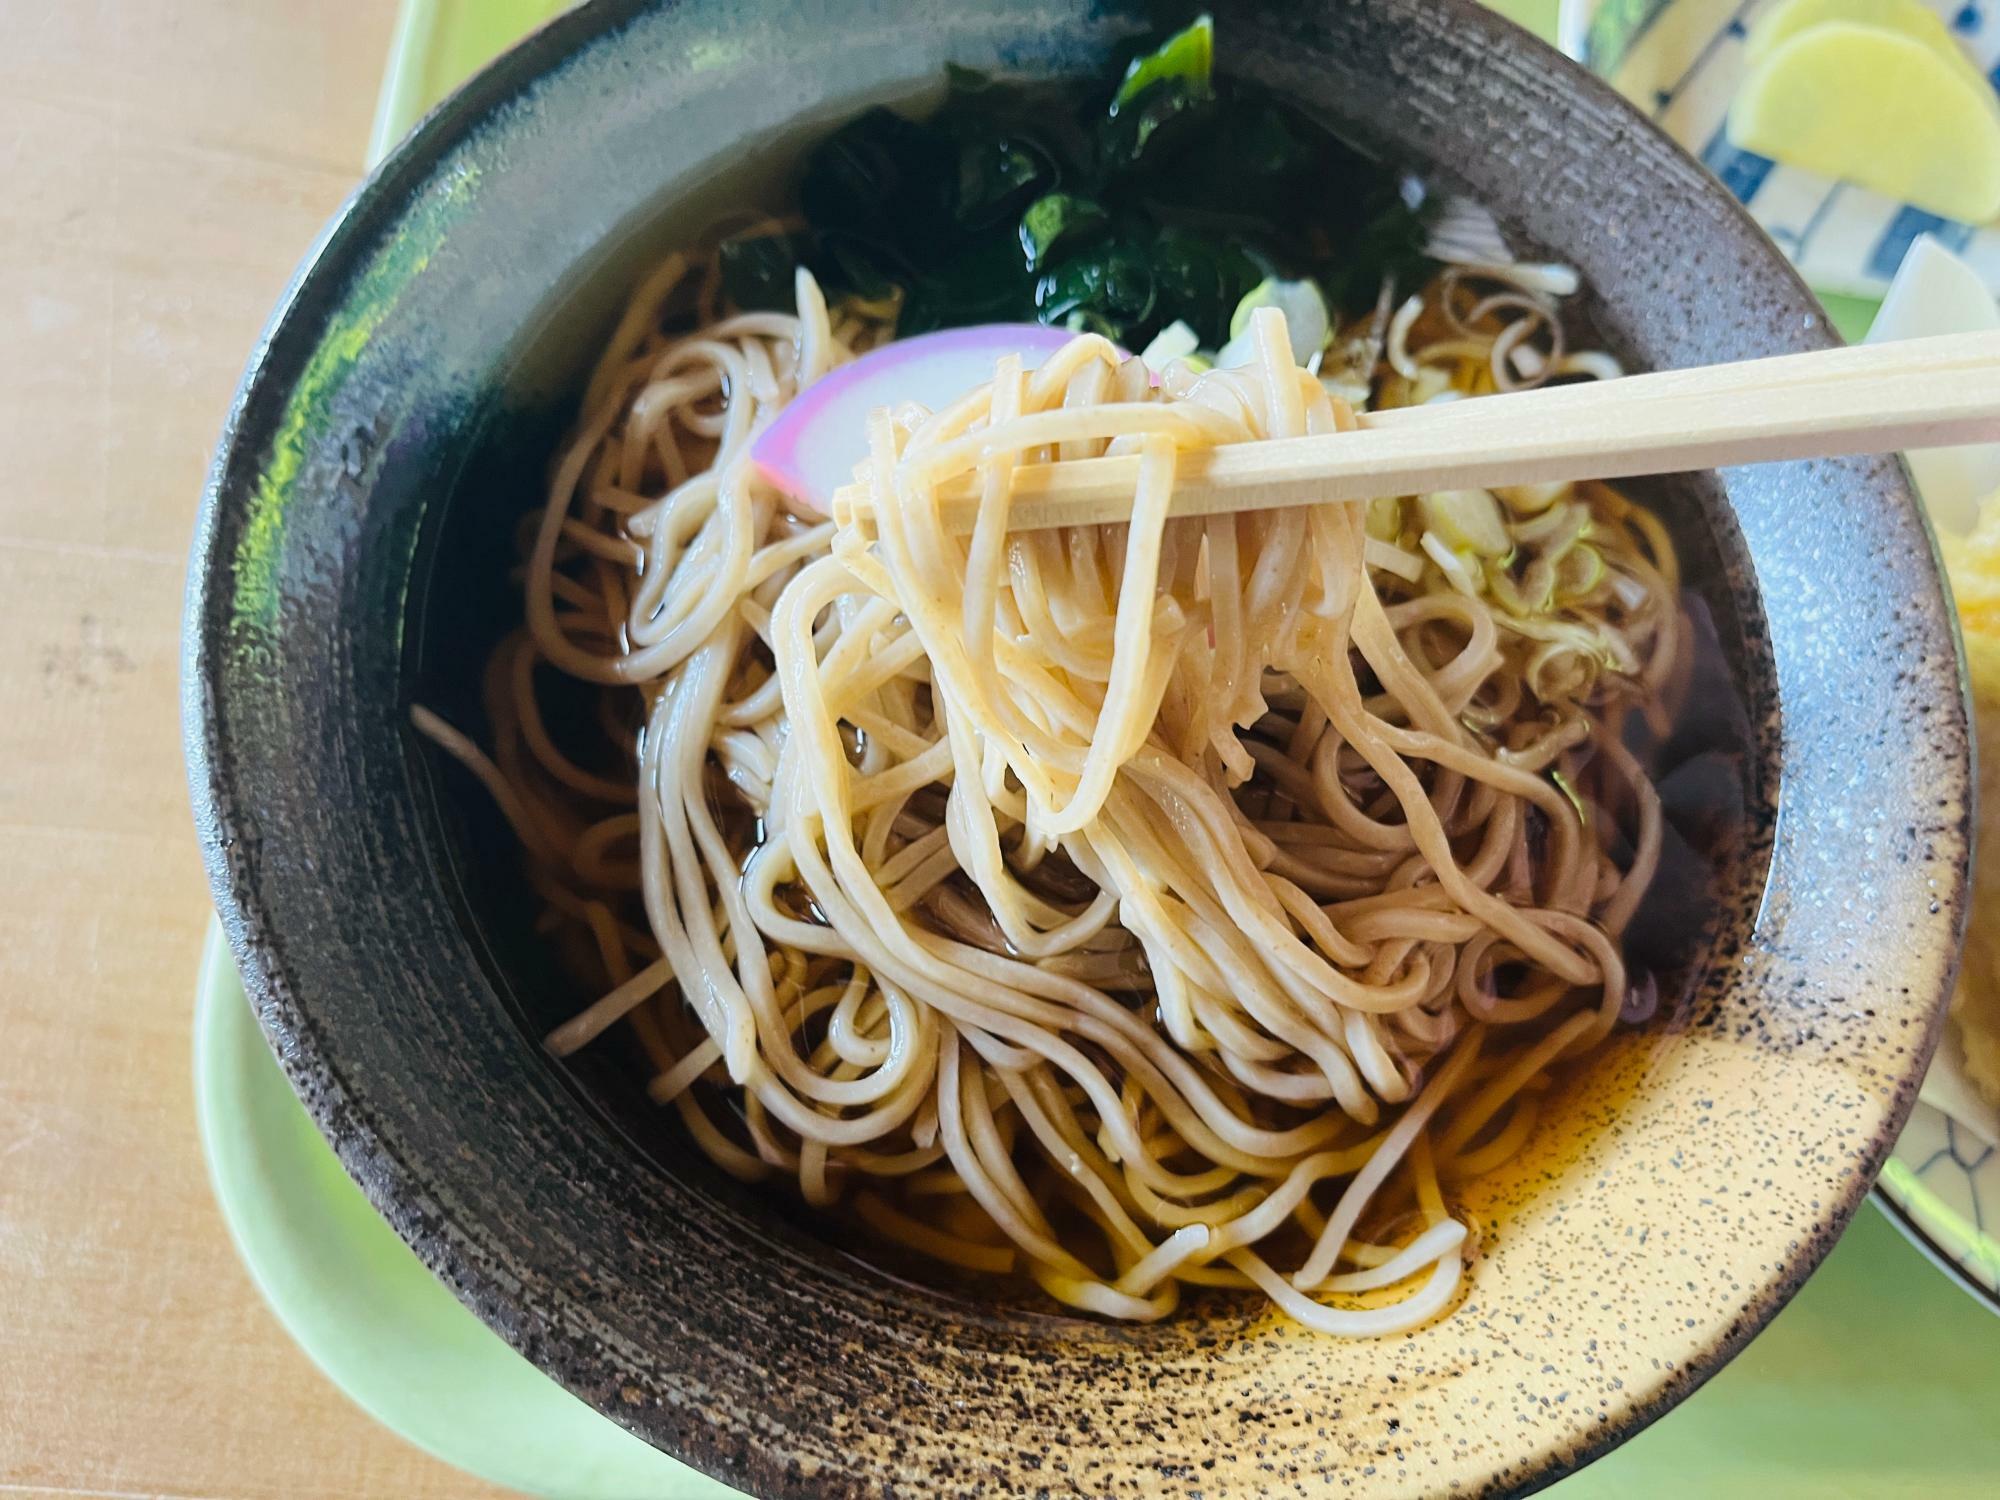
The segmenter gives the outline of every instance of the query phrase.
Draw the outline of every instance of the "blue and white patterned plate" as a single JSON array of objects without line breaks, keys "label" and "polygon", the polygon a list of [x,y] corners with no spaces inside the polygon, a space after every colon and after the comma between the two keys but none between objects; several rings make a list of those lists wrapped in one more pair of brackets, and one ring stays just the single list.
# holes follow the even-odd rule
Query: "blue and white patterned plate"
[{"label": "blue and white patterned plate", "polygon": [[[1741,76],[1747,31],[1776,0],[1563,0],[1558,36],[1563,49],[1608,80],[1693,152],[1742,200],[1817,290],[1848,295],[1881,296],[1914,238],[1927,232],[1972,264],[1989,286],[2000,292],[2000,225],[1974,226],[1957,223],[1862,188],[1779,163],[1731,145],[1723,124]],[[1922,0],[1942,17],[1974,61],[2000,84],[2000,0]]]}]

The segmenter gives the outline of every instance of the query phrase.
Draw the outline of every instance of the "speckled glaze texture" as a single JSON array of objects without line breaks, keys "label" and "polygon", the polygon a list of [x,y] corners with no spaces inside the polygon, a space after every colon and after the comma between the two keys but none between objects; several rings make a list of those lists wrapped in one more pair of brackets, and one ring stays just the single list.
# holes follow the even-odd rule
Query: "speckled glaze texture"
[{"label": "speckled glaze texture", "polygon": [[[1715,932],[1687,936],[1701,980],[1680,1031],[1631,1037],[1566,1093],[1525,1158],[1479,1188],[1472,1206],[1491,1231],[1455,1315],[1403,1337],[1361,1344],[1315,1338],[1246,1303],[1134,1329],[911,1288],[825,1249],[800,1222],[677,1155],[618,1082],[560,1071],[531,1040],[553,997],[508,980],[428,762],[406,735],[438,508],[479,503],[477,476],[507,432],[550,427],[614,296],[645,255],[701,228],[674,204],[773,132],[935,80],[946,61],[1042,74],[1084,73],[1141,23],[1139,6],[1026,1],[606,4],[551,26],[441,109],[360,192],[313,255],[254,357],[202,510],[188,597],[185,722],[196,816],[224,923],[274,1049],[348,1169],[432,1268],[527,1357],[641,1436],[758,1496],[1464,1494],[1536,1488],[1584,1462],[1691,1392],[1783,1304],[1842,1230],[1912,1102],[1954,966],[1965,884],[1969,764],[1962,687],[1931,545],[1897,464],[1867,460],[1762,468],[1691,480],[1670,491],[1747,704],[1746,835]],[[1289,92],[1374,149],[1476,192],[1523,241],[1559,248],[1587,274],[1604,337],[1637,367],[1671,367],[1820,346],[1832,338],[1803,288],[1724,192],[1630,109],[1522,33],[1458,0],[1216,3],[1225,65]]]}]

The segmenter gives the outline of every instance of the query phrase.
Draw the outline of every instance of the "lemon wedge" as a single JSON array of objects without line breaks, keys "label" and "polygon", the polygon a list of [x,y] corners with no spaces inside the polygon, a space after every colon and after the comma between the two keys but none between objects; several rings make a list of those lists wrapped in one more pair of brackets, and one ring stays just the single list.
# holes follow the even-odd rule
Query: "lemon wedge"
[{"label": "lemon wedge", "polygon": [[1784,0],[1753,25],[1746,40],[1745,65],[1754,69],[1787,40],[1828,22],[1847,22],[1902,35],[1918,42],[1948,62],[1978,77],[1977,68],[1951,35],[1941,18],[1918,0]]},{"label": "lemon wedge", "polygon": [[2000,100],[1963,58],[1956,64],[1912,36],[1850,21],[1828,19],[1778,42],[1748,74],[1732,106],[1727,133],[1737,146],[1810,171],[1850,181],[1947,218],[1979,224],[2000,215]]}]

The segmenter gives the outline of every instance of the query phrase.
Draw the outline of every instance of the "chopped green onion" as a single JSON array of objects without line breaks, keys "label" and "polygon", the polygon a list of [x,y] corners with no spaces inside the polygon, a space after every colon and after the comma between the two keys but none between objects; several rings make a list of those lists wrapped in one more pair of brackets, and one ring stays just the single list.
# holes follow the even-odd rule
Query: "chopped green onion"
[{"label": "chopped green onion", "polygon": [[1420,506],[1427,528],[1439,535],[1445,544],[1455,551],[1469,551],[1485,558],[1499,558],[1511,550],[1512,542],[1498,504],[1490,492],[1482,489],[1463,489],[1434,492],[1421,497]]},{"label": "chopped green onion", "polygon": [[1564,602],[1580,599],[1592,592],[1604,578],[1607,570],[1603,556],[1592,546],[1578,544],[1563,554],[1555,569],[1556,599]]},{"label": "chopped green onion", "polygon": [[1333,330],[1327,303],[1317,283],[1310,279],[1287,281],[1268,276],[1240,300],[1230,321],[1230,348],[1241,340],[1246,342],[1244,362],[1249,361],[1247,344],[1252,313],[1264,307],[1274,307],[1284,315],[1293,357],[1298,364],[1305,365],[1327,346]]},{"label": "chopped green onion", "polygon": [[1401,497],[1387,496],[1372,499],[1368,502],[1365,521],[1365,528],[1367,536],[1388,542],[1395,542],[1400,539],[1403,529],[1403,507]]},{"label": "chopped green onion", "polygon": [[1194,329],[1184,321],[1176,320],[1159,331],[1138,356],[1150,371],[1157,373],[1165,369],[1168,364],[1194,354],[1200,341]]},{"label": "chopped green onion", "polygon": [[1452,585],[1467,596],[1477,598],[1479,591],[1478,581],[1467,566],[1466,561],[1453,552],[1435,531],[1426,531],[1420,539],[1420,545],[1437,565],[1440,571]]},{"label": "chopped green onion", "polygon": [[1535,547],[1552,558],[1558,557],[1579,539],[1587,534],[1590,517],[1589,507],[1581,502],[1560,502],[1537,516],[1515,523],[1512,533],[1523,543]]},{"label": "chopped green onion", "polygon": [[1566,494],[1570,487],[1568,483],[1546,483],[1530,485],[1499,487],[1495,491],[1515,512],[1525,515],[1539,514],[1547,509]]}]

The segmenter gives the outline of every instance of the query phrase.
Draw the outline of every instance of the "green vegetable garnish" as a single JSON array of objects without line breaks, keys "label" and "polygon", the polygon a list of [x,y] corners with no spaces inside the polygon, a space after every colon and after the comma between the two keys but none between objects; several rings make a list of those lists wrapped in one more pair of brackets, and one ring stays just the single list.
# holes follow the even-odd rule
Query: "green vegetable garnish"
[{"label": "green vegetable garnish", "polygon": [[949,139],[930,127],[877,106],[835,131],[810,154],[800,189],[801,208],[815,231],[840,231],[896,252],[906,263],[929,246],[941,245],[950,227],[948,197],[958,178],[956,154]]},{"label": "green vegetable garnish", "polygon": [[809,259],[810,266],[828,296],[837,299],[850,296],[862,302],[880,303],[891,297],[900,285],[891,266],[886,266],[879,253],[866,244],[838,234],[821,235]]},{"label": "green vegetable garnish", "polygon": [[1033,321],[1037,318],[1034,280],[1024,267],[1018,245],[1003,237],[994,237],[935,270],[919,276],[909,288],[897,331],[904,335],[983,323]]},{"label": "green vegetable garnish", "polygon": [[1181,31],[1174,34],[1153,51],[1133,58],[1111,102],[1110,112],[1114,115],[1154,85],[1169,80],[1177,80],[1205,92],[1211,87],[1213,66],[1213,19],[1205,13]]},{"label": "green vegetable garnish", "polygon": [[1308,115],[1254,85],[1214,74],[1214,24],[1205,15],[1134,59],[1113,88],[1021,83],[949,67],[945,103],[927,121],[873,108],[833,132],[809,154],[797,197],[807,228],[794,236],[759,236],[725,250],[725,284],[732,301],[743,309],[788,306],[795,267],[810,268],[831,300],[886,304],[900,291],[899,334],[991,321],[1027,321],[1085,327],[1139,350],[1175,321],[1193,329],[1199,350],[1215,351],[1229,340],[1231,314],[1260,281],[1315,288],[1305,328],[1298,308],[1283,302],[1301,361],[1323,347],[1339,318],[1373,308],[1388,270],[1413,276],[1422,268],[1420,215],[1407,207],[1394,174],[1349,148]]},{"label": "green vegetable garnish", "polygon": [[1190,230],[1170,227],[1159,231],[1149,249],[1162,311],[1188,323],[1198,335],[1199,347],[1213,349],[1226,341],[1231,313],[1244,293],[1262,277],[1258,264],[1238,245]]},{"label": "green vegetable garnish", "polygon": [[970,139],[961,146],[957,192],[953,204],[954,220],[962,228],[983,228],[1007,217],[1056,178],[1054,165],[1046,150],[1031,139],[1014,135]]},{"label": "green vegetable garnish", "polygon": [[1114,241],[1063,261],[1040,279],[1035,289],[1036,317],[1045,324],[1067,324],[1076,313],[1086,314],[1086,327],[1117,339],[1123,329],[1146,325],[1157,299],[1157,286],[1149,259],[1141,250],[1122,242]]},{"label": "green vegetable garnish", "polygon": [[1199,130],[1213,115],[1214,97],[1208,88],[1177,79],[1167,79],[1150,87],[1130,103],[1105,119],[1099,131],[1097,155],[1100,168],[1108,175],[1169,172],[1179,151],[1198,138]]},{"label": "green vegetable garnish", "polygon": [[1042,270],[1059,244],[1071,249],[1102,232],[1111,222],[1110,216],[1099,202],[1057,191],[1046,195],[1032,203],[1022,215],[1019,232],[1021,245],[1030,270]]}]

